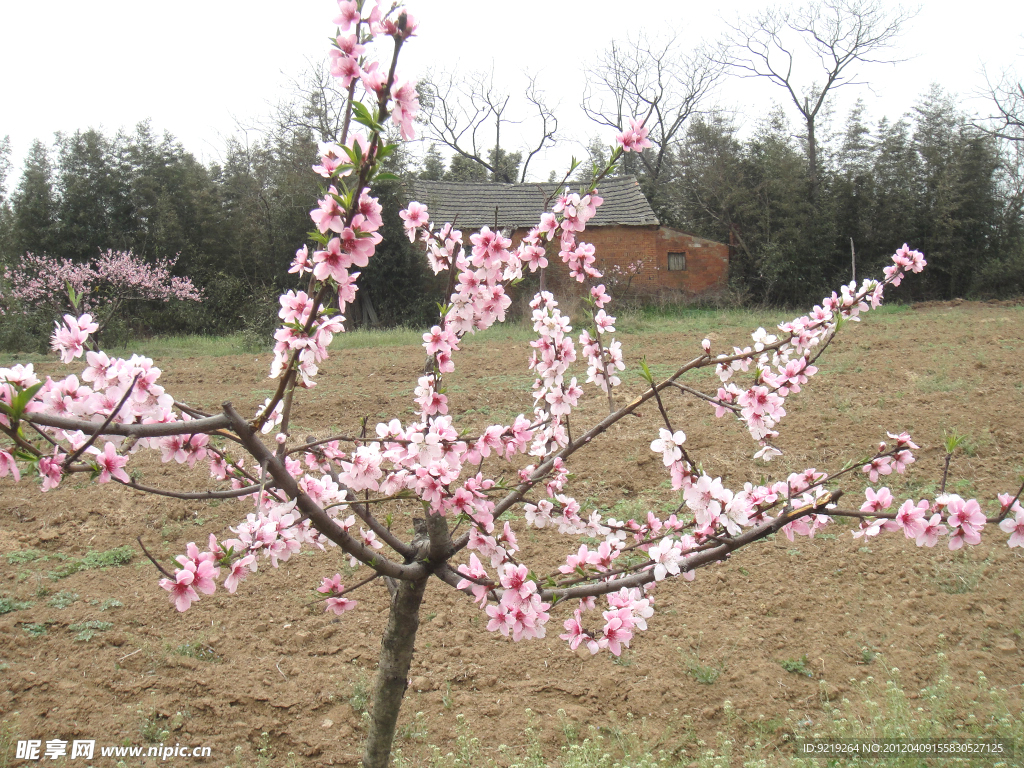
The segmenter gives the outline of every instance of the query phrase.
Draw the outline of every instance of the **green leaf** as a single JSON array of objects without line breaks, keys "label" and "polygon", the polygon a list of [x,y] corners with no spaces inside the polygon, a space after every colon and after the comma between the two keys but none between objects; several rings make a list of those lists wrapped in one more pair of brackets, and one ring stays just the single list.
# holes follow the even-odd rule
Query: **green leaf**
[{"label": "green leaf", "polygon": [[69,281],[65,281],[65,283],[69,299],[74,310],[77,312],[79,304],[82,294],[77,293]]},{"label": "green leaf", "polygon": [[375,133],[379,134],[384,132],[384,128],[380,125],[375,116],[371,114],[365,105],[360,102],[353,102],[353,111],[355,120],[368,128]]},{"label": "green leaf", "polygon": [[376,175],[376,180],[381,181],[387,181],[400,180],[401,177],[393,173],[389,172],[381,172]]},{"label": "green leaf", "polygon": [[642,375],[647,382],[653,387],[654,385],[653,376],[646,362],[646,357],[642,358],[640,363]]},{"label": "green leaf", "polygon": [[39,390],[43,387],[43,383],[39,383],[24,389],[16,384],[9,384],[15,394],[12,396],[10,405],[0,402],[0,411],[15,421],[19,420],[28,404]]}]

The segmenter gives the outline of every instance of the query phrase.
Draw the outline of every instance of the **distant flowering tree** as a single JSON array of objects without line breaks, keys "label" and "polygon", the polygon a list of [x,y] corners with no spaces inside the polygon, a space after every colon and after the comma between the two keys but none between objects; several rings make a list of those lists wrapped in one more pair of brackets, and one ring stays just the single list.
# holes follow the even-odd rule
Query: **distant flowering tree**
[{"label": "distant flowering tree", "polygon": [[[578,239],[602,201],[597,188],[623,153],[646,147],[645,127],[634,122],[591,185],[559,195],[520,244],[486,228],[466,239],[449,223],[433,226],[426,206],[413,202],[401,215],[411,239],[422,244],[435,273],[448,272],[448,297],[436,325],[423,335],[426,363],[416,375],[413,419],[351,428],[313,441],[294,439],[291,418],[292,399],[313,386],[334,334],[344,332],[344,311],[356,296],[356,271],[375,255],[382,209],[368,191],[381,159],[395,150],[382,139],[388,119],[412,135],[416,93],[395,74],[399,52],[417,28],[407,11],[342,0],[331,68],[348,88],[350,120],[315,170],[327,179],[323,195],[312,212],[311,244],[297,250],[291,269],[306,285],[283,295],[271,373],[277,390],[248,418],[230,402],[211,415],[178,402],[158,382],[160,371],[146,358],[117,359],[89,351],[82,376],[41,382],[29,364],[0,369],[0,429],[9,444],[0,450],[0,475],[38,474],[45,492],[74,472],[148,492],[186,499],[244,498],[252,509],[225,537],[188,545],[172,565],[155,562],[174,608],[183,612],[219,586],[235,594],[263,560],[276,567],[304,547],[335,551],[332,561],[365,567],[365,577],[349,587],[330,564],[318,588],[327,611],[340,615],[358,608],[358,588],[381,578],[391,593],[362,764],[368,768],[386,767],[412,660],[422,598],[431,577],[467,594],[487,614],[487,629],[518,641],[544,637],[556,603],[567,606],[560,636],[572,648],[619,655],[653,616],[657,585],[675,576],[693,580],[696,571],[772,534],[812,536],[838,517],[857,521],[856,537],[900,529],[919,546],[934,546],[945,536],[951,549],[977,543],[986,524],[999,524],[1013,546],[1024,546],[1024,514],[1018,493],[999,495],[998,511],[987,517],[978,502],[945,493],[899,506],[887,488],[870,488],[860,508],[841,507],[842,483],[864,473],[873,480],[908,470],[918,446],[901,432],[833,474],[813,467],[772,481],[753,480],[729,487],[698,461],[701,448],[689,442],[668,395],[696,398],[748,430],[757,448],[752,459],[769,460],[780,452],[773,444],[789,398],[807,385],[840,327],[879,305],[884,288],[925,267],[925,257],[904,245],[882,279],[844,286],[806,314],[769,331],[759,327],[745,347],[714,351],[708,339],[671,376],[657,383],[644,362],[638,365],[649,387],[624,405],[615,400],[625,362],[592,246]],[[503,320],[511,302],[505,286],[542,266],[536,252],[557,239],[560,260],[586,290],[591,318],[577,336],[551,293],[541,292],[531,302],[534,339],[528,366],[535,372],[533,412],[470,434],[443,384],[456,367],[463,338]],[[658,410],[660,425],[650,444],[681,500],[678,514],[619,520],[582,506],[570,493],[571,458],[643,406]],[[164,463],[208,463],[216,490],[174,491],[141,484],[125,471],[130,455],[141,449],[159,450]],[[520,510],[527,527],[590,540],[571,544],[562,563],[547,572],[524,563],[509,511]],[[81,355],[96,322],[69,315],[53,340],[67,360]],[[592,384],[609,414],[586,426],[576,412]],[[388,67],[368,59],[370,46],[387,38],[394,43]],[[721,386],[704,392],[689,378],[701,368],[715,371]],[[404,527],[416,533],[409,541],[397,534]]]},{"label": "distant flowering tree", "polygon": [[96,328],[91,332],[95,340],[110,320],[117,316],[126,301],[167,301],[174,299],[201,302],[203,293],[187,278],[174,276],[170,273],[177,259],[147,262],[128,251],[106,250],[92,262],[80,263],[43,254],[26,253],[16,266],[4,270],[5,293],[0,293],[0,314],[13,310],[12,303],[17,302],[23,311],[26,307],[52,312],[56,317],[65,312],[89,312],[97,319]]}]

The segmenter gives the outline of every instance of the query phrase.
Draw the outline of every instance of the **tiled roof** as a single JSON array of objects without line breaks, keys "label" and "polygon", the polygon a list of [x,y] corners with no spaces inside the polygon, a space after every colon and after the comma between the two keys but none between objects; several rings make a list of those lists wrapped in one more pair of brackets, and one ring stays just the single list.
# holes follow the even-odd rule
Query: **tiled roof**
[{"label": "tiled roof", "polygon": [[[427,205],[431,221],[436,225],[452,221],[460,229],[473,229],[485,226],[512,229],[535,226],[544,210],[544,201],[549,196],[553,196],[562,188],[557,183],[504,184],[493,182],[453,182],[412,179],[405,181],[406,197]],[[587,226],[631,225],[659,225],[658,220],[634,176],[608,178],[598,185],[598,194],[605,200]]]}]

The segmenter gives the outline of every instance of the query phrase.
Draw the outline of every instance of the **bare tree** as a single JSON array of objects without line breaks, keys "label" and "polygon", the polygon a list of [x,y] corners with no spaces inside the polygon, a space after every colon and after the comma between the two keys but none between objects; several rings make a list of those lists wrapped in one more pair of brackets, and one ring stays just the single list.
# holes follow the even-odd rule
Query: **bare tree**
[{"label": "bare tree", "polygon": [[[425,138],[446,146],[459,156],[476,164],[488,172],[493,180],[509,183],[524,182],[531,162],[538,153],[556,143],[558,122],[553,110],[537,86],[535,75],[527,75],[528,84],[524,94],[525,106],[512,99],[512,95],[495,84],[494,69],[489,72],[473,72],[461,77],[449,72],[426,76],[418,85]],[[508,151],[507,133],[502,133],[510,126],[528,122],[534,123],[529,129],[536,140],[512,152]]]},{"label": "bare tree", "polygon": [[685,53],[675,37],[661,41],[653,41],[644,36],[623,43],[614,43],[602,56],[594,70],[595,80],[587,84],[581,107],[592,121],[620,132],[625,129],[628,120],[642,118],[649,132],[648,138],[654,146],[651,150],[635,156],[648,178],[655,182],[662,173],[672,147],[682,136],[687,120],[700,111],[703,102],[721,78],[724,70],[722,56],[702,47],[691,49]]},{"label": "bare tree", "polygon": [[1019,78],[1012,72],[1004,72],[999,82],[994,84],[986,77],[988,85],[986,95],[995,107],[995,113],[989,116],[986,124],[978,125],[980,129],[996,137],[1016,142],[1024,142],[1024,86]]},{"label": "bare tree", "polygon": [[817,195],[819,168],[816,121],[830,93],[841,86],[866,84],[857,79],[856,64],[896,63],[906,59],[890,51],[904,26],[917,13],[899,7],[889,8],[880,0],[823,0],[797,9],[771,8],[731,25],[728,65],[745,77],[764,77],[785,90],[805,123],[808,159],[808,177],[812,198]]}]

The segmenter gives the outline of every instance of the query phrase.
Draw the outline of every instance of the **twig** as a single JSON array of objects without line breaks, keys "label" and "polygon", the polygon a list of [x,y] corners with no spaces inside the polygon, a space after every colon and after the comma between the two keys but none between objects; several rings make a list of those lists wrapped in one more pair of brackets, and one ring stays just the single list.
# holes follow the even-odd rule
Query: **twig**
[{"label": "twig", "polygon": [[175,580],[175,577],[166,570],[148,551],[141,540],[141,535],[137,539],[137,540],[143,552],[146,556],[162,574],[173,581]]},{"label": "twig", "polygon": [[136,384],[142,374],[138,373],[135,377],[118,404],[111,412],[103,423],[94,431],[89,439],[73,453],[66,458],[62,466],[65,470],[85,451],[93,444],[118,414],[131,395]]}]

